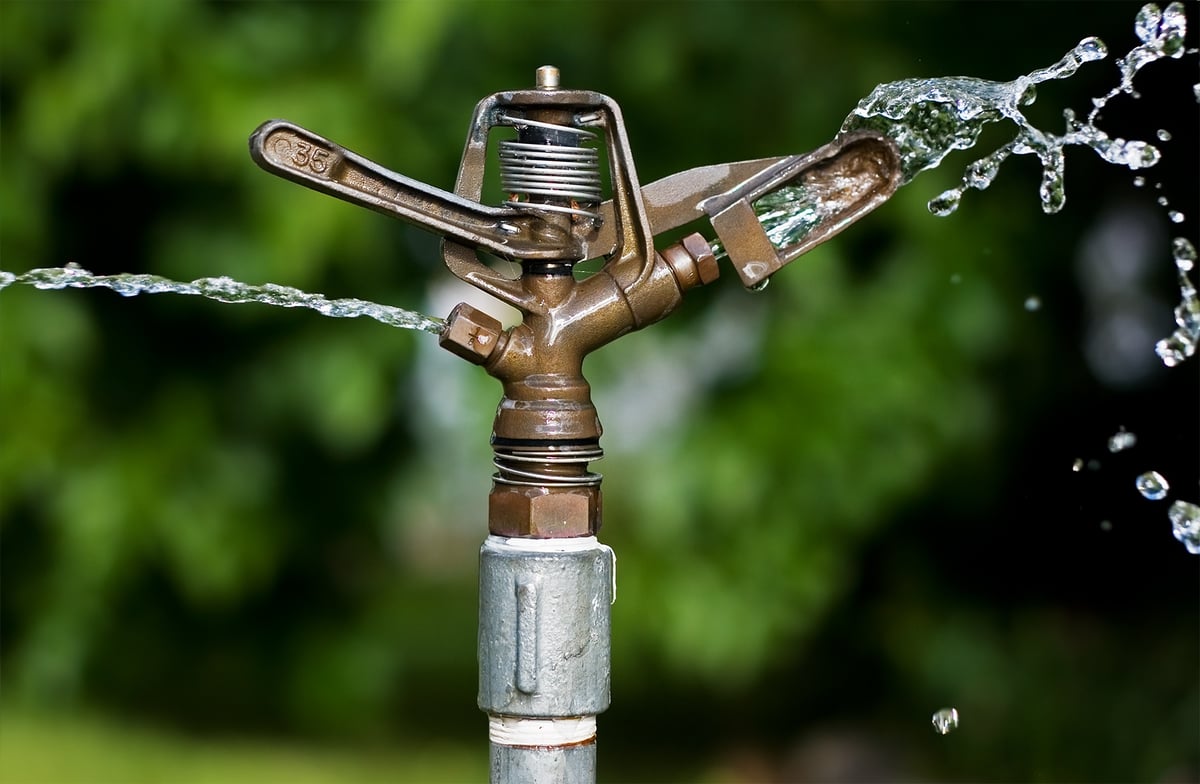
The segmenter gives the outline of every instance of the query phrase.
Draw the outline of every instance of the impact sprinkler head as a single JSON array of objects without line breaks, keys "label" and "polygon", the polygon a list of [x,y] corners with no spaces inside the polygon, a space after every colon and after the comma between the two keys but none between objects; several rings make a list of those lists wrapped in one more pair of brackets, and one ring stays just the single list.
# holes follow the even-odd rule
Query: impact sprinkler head
[{"label": "impact sprinkler head", "polygon": [[[497,319],[464,303],[453,308],[440,335],[440,345],[499,379],[504,387],[492,431],[495,472],[489,500],[489,533],[480,553],[479,705],[489,716],[492,781],[594,781],[596,717],[609,703],[609,605],[615,595],[613,551],[594,538],[602,520],[601,477],[587,468],[600,457],[601,426],[581,365],[590,351],[670,315],[687,291],[718,279],[718,255],[726,254],[745,286],[755,286],[805,252],[833,236],[886,200],[900,183],[899,156],[893,142],[872,131],[852,132],[809,154],[704,166],[640,186],[619,106],[604,94],[562,88],[557,67],[538,68],[534,89],[495,93],[476,105],[453,194],[409,179],[291,123],[273,119],[250,137],[251,156],[265,170],[327,194],[416,224],[443,236],[442,259],[456,277],[520,310],[523,322],[505,330]],[[517,137],[497,143],[500,181],[509,198],[497,207],[481,204],[491,130],[509,128]],[[716,234],[715,243],[696,232],[658,252],[653,237],[707,216]],[[479,261],[479,250],[520,264],[520,275],[510,278]],[[763,226],[774,200],[786,203],[803,220]],[[598,272],[576,279],[575,264],[596,257],[606,259]],[[605,144],[611,195],[604,198],[599,143]]]},{"label": "impact sprinkler head", "polygon": [[[873,131],[848,132],[812,153],[698,167],[640,187],[619,107],[611,98],[595,92],[563,89],[557,67],[537,68],[535,89],[494,93],[476,106],[453,194],[413,181],[293,124],[275,119],[264,124],[250,138],[251,155],[267,171],[336,197],[406,220],[443,236],[442,259],[454,275],[520,310],[524,323],[502,333],[477,310],[460,307],[450,314],[440,343],[449,350],[482,366],[505,385],[492,439],[497,444],[597,442],[602,431],[580,368],[586,354],[626,333],[658,321],[674,310],[687,290],[717,278],[716,251],[727,256],[745,287],[759,286],[785,265],[846,228],[889,198],[901,182],[899,158],[894,142]],[[509,199],[495,207],[480,203],[492,129],[513,128],[517,139],[498,142],[500,179]],[[696,233],[657,253],[653,236],[707,216],[716,234],[715,243]],[[479,261],[479,250],[521,264],[521,275],[509,278]],[[802,219],[768,231],[763,224],[773,209],[787,209]],[[577,262],[602,257],[607,260],[598,273],[579,281],[572,274]],[[605,143],[612,197],[603,200],[597,143]]]}]

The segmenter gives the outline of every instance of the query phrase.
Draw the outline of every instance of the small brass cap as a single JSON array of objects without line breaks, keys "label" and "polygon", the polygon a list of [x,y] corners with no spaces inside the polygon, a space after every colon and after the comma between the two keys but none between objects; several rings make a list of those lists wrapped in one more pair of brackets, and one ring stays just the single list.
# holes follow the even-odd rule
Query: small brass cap
[{"label": "small brass cap", "polygon": [[451,312],[439,337],[439,345],[460,357],[476,364],[483,364],[493,352],[501,339],[503,327],[500,321],[466,303],[460,303]]}]

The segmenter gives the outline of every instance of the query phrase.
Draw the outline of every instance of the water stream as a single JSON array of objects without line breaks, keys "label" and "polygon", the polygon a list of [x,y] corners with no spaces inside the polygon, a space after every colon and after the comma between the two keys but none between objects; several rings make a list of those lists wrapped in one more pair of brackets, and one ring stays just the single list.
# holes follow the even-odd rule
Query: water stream
[{"label": "water stream", "polygon": [[298,307],[312,309],[326,316],[340,318],[368,317],[390,326],[439,334],[443,325],[442,320],[400,308],[352,298],[329,299],[320,294],[308,293],[295,288],[273,284],[254,285],[240,282],[228,277],[201,278],[190,282],[180,282],[156,275],[123,273],[110,275],[96,275],[77,265],[71,264],[64,267],[35,269],[19,274],[0,271],[0,290],[15,283],[28,284],[42,290],[100,287],[108,288],[126,297],[142,294],[172,293],[201,296],[226,303],[256,302],[283,307]]}]

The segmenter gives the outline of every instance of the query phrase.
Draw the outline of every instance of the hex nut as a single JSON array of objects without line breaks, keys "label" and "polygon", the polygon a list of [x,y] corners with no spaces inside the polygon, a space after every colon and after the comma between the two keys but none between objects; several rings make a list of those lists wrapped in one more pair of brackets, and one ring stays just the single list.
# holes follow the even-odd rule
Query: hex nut
[{"label": "hex nut", "polygon": [[678,243],[663,250],[660,254],[670,267],[681,290],[686,291],[696,286],[711,283],[719,277],[719,267],[708,240],[698,233],[693,233],[685,237]]},{"label": "hex nut", "polygon": [[466,303],[460,303],[451,312],[439,337],[439,345],[460,357],[476,364],[483,364],[493,352],[500,341],[503,330],[502,324],[495,318]]},{"label": "hex nut", "polygon": [[494,535],[545,538],[557,538],[594,535],[600,524],[600,489],[593,487],[552,488],[496,485],[489,496],[489,530]]},{"label": "hex nut", "polygon": [[708,284],[718,279],[719,275],[719,265],[708,240],[697,232],[684,237],[681,242],[685,249],[695,262],[701,284]]}]

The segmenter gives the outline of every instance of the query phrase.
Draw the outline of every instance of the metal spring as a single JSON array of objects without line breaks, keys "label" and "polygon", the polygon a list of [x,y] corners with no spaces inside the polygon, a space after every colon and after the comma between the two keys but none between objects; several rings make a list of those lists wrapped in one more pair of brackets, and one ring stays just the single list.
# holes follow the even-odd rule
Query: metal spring
[{"label": "metal spring", "polygon": [[495,446],[493,462],[497,470],[492,479],[499,484],[521,486],[584,487],[599,486],[603,475],[586,470],[588,463],[603,457],[603,452],[598,446],[586,447],[569,446],[561,447],[523,448],[519,450]]},{"label": "metal spring", "polygon": [[[505,140],[498,145],[502,189],[517,198],[533,196],[544,197],[561,201],[549,203],[513,200],[509,205],[522,209],[559,212],[595,219],[599,216],[595,210],[587,209],[582,205],[597,205],[602,199],[602,185],[599,164],[599,152],[596,148],[553,144],[537,144]],[[504,115],[499,118],[500,122],[515,126],[530,126],[578,136],[581,142],[595,138],[596,134],[583,129]]]}]

